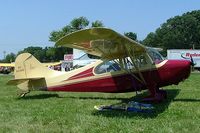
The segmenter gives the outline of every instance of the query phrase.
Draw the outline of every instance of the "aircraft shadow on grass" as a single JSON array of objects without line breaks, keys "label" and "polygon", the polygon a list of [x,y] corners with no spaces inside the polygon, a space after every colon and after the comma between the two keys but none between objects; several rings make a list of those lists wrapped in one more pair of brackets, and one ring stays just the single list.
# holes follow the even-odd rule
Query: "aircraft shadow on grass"
[{"label": "aircraft shadow on grass", "polygon": [[[97,111],[93,112],[93,115],[99,116],[112,117],[125,117],[129,118],[133,117],[138,116],[145,118],[154,118],[158,116],[158,114],[159,114],[165,111],[168,107],[173,100],[174,102],[175,97],[179,94],[180,90],[178,89],[173,89],[169,90],[165,90],[167,91],[167,96],[168,96],[166,100],[160,103],[151,104],[155,107],[151,113],[144,113],[136,112],[138,113],[133,112],[121,111]],[[124,100],[122,100],[121,104],[124,103],[128,103],[130,101],[139,101],[137,100],[142,98],[140,97],[144,97],[144,94],[139,94],[141,95],[138,95],[132,98]]]},{"label": "aircraft shadow on grass", "polygon": [[58,98],[73,99],[90,100],[88,99],[92,100],[90,99],[95,100],[100,100],[98,99],[105,100],[117,100],[126,101],[130,98],[119,98],[115,97],[117,98],[113,98],[107,97],[109,98],[101,97],[88,97],[72,96],[67,96],[63,97],[65,96],[60,96],[57,94],[39,94],[35,95],[27,95],[24,97],[16,98],[19,100],[27,100],[42,99],[54,98]]},{"label": "aircraft shadow on grass", "polygon": [[[98,116],[99,115],[107,117],[122,117],[126,116],[127,117],[131,117],[140,116],[144,118],[153,118],[157,116],[159,114],[165,111],[168,107],[172,101],[185,101],[187,102],[200,101],[200,100],[192,99],[175,99],[175,97],[179,94],[180,90],[178,89],[169,89],[171,90],[166,90],[167,92],[167,96],[168,96],[166,100],[160,103],[153,104],[154,107],[153,112],[149,113],[138,113],[123,111],[94,111],[93,110],[92,115]],[[60,96],[57,94],[45,94],[31,95],[27,95],[26,97],[20,98],[22,99],[27,100],[42,99],[55,98],[59,98],[76,99],[81,99],[85,100],[89,99],[98,100],[100,99],[105,100],[120,100],[121,102],[115,104],[120,104],[127,103],[131,101],[140,101],[138,100],[143,98],[146,93],[141,93],[143,94],[137,94],[139,95],[129,98],[117,98],[93,97],[81,97],[71,96],[67,97]]]},{"label": "aircraft shadow on grass", "polygon": [[185,98],[177,98],[179,99],[174,99],[173,102],[200,102],[200,99],[191,99],[187,98],[189,99]]},{"label": "aircraft shadow on grass", "polygon": [[24,97],[20,98],[17,99],[19,100],[28,100],[41,99],[55,98],[60,98],[58,94],[38,94],[36,95],[28,95]]},{"label": "aircraft shadow on grass", "polygon": [[[61,96],[58,94],[38,94],[28,95],[24,97],[20,98],[16,98],[20,100],[21,99],[27,100],[40,99],[57,98],[75,99],[79,99],[86,100],[90,99],[91,100],[121,100],[121,103],[128,103],[130,101],[140,101],[138,100],[143,98],[142,97],[147,94],[146,93],[142,93],[144,94],[140,94],[134,97],[128,98],[111,97],[89,97],[83,96],[85,97],[75,96],[64,96],[66,97]],[[169,103],[173,101],[174,102],[200,102],[200,99],[183,98],[176,98],[175,100],[176,95],[178,95],[180,91],[181,90],[175,89],[170,89],[172,90],[167,90],[168,97],[166,101],[163,103],[157,104],[155,104],[159,106],[163,104]]]}]

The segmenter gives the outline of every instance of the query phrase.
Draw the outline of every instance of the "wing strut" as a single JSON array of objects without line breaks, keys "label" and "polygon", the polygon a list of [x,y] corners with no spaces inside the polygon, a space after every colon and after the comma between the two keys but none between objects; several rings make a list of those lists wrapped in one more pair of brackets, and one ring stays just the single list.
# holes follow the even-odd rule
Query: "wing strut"
[{"label": "wing strut", "polygon": [[[129,48],[124,45],[124,49],[126,52],[126,56],[122,57],[124,58],[115,59],[113,58],[115,57],[111,57],[115,60],[112,60],[119,65],[121,69],[125,71],[132,76],[141,83],[145,85],[146,85],[146,81],[144,80],[143,76],[135,62],[136,62],[136,58],[135,53],[132,47]],[[134,67],[136,71],[137,74],[138,72],[139,77],[134,74],[134,70],[133,69],[129,69],[129,66],[126,64],[130,63],[133,67],[134,65]],[[104,54],[104,51],[98,48],[96,48],[100,51]],[[111,53],[110,50],[111,52],[111,47],[108,51]],[[129,56],[131,61],[128,60],[128,58]],[[103,40],[103,44],[104,46],[104,42]],[[132,44],[128,44],[126,45],[130,45]],[[112,56],[112,54],[109,55]]]},{"label": "wing strut", "polygon": [[[141,72],[140,72],[139,68],[136,64],[135,61],[137,61],[133,59],[137,59],[135,57],[135,51],[134,53],[133,49],[131,49],[129,50],[126,46],[125,44],[125,48],[127,55],[128,53],[128,57],[130,57],[131,61],[130,63],[133,65],[138,73],[141,80],[140,83],[142,80],[142,83],[146,85],[146,83]],[[133,73],[132,70],[132,69],[128,69],[126,70],[130,70],[131,75]],[[127,57],[126,60],[128,61]]]}]

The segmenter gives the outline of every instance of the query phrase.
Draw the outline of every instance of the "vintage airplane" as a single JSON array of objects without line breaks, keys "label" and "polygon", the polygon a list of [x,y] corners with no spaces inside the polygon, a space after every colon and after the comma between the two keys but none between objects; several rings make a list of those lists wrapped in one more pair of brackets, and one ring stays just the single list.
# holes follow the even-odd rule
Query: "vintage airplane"
[{"label": "vintage airplane", "polygon": [[16,58],[14,76],[15,74],[15,79],[8,82],[11,85],[17,85],[22,91],[21,96],[25,96],[25,94],[32,90],[55,91],[87,92],[99,92],[116,93],[138,91],[147,89],[151,94],[144,100],[157,101],[161,101],[166,98],[166,91],[158,89],[161,87],[174,84],[177,84],[189,77],[192,63],[190,61],[176,60],[164,60],[160,54],[114,31],[106,28],[92,28],[90,29],[81,30],[67,35],[59,40],[56,44],[56,46],[64,46],[79,49],[84,51],[87,53],[101,57],[101,59],[95,62],[80,68],[66,72],[60,72],[48,69],[49,68],[43,66],[35,57],[28,53],[21,54]]}]

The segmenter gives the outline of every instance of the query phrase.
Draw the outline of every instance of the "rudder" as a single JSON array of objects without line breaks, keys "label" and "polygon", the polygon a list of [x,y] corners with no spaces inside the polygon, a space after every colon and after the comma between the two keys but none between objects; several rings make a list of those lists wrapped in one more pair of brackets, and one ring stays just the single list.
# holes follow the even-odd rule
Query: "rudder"
[{"label": "rudder", "polygon": [[11,85],[17,85],[18,88],[23,91],[22,95],[24,96],[24,94],[25,94],[31,90],[46,90],[49,80],[51,80],[52,83],[52,78],[53,78],[62,74],[62,72],[57,72],[59,71],[52,70],[47,67],[46,67],[41,63],[32,55],[28,53],[25,53],[18,55],[15,61],[15,72],[14,70],[15,79],[11,80],[6,84]]}]

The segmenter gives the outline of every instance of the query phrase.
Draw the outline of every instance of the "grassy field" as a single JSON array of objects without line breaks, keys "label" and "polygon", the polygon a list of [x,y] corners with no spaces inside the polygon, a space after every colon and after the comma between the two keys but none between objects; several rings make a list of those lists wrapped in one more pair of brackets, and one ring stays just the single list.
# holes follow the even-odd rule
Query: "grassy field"
[{"label": "grassy field", "polygon": [[56,93],[44,92],[32,92],[22,99],[17,98],[17,88],[13,86],[6,86],[6,82],[13,77],[11,76],[0,75],[0,80],[0,132],[57,132],[96,132],[100,133],[105,132],[113,133],[120,132],[125,133],[134,132],[153,132],[151,133],[160,132],[193,132],[200,133],[200,74],[196,73],[191,75],[189,79],[177,86],[169,86],[165,88],[168,94],[168,98],[165,102],[158,104],[154,104],[155,108],[154,112],[150,114],[127,112],[114,111],[110,112],[99,112],[94,109],[94,105],[107,104],[113,104],[122,102],[126,102],[134,98],[135,93],[108,94],[102,93],[64,93],[60,92]]}]

